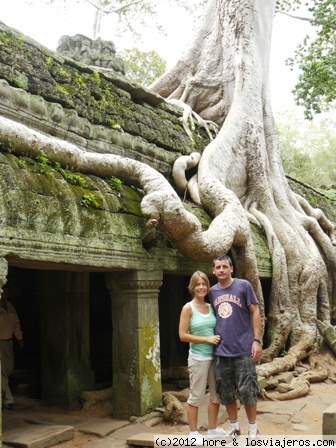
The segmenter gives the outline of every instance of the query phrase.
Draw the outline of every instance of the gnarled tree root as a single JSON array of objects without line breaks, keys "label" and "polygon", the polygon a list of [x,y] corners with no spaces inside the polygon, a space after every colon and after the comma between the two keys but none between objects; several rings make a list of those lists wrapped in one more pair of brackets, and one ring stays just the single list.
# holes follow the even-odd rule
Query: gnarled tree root
[{"label": "gnarled tree root", "polygon": [[172,394],[168,392],[163,394],[163,403],[165,407],[163,414],[164,421],[168,421],[177,424],[181,422],[184,413],[184,409],[183,406],[179,400]]},{"label": "gnarled tree root", "polygon": [[326,347],[322,347],[320,351],[312,353],[309,358],[310,369],[303,373],[298,377],[293,379],[289,384],[282,383],[277,386],[276,392],[268,393],[264,390],[261,393],[262,398],[277,401],[283,401],[298,398],[307,395],[310,389],[310,384],[320,382],[322,382],[328,378],[332,381],[336,383],[336,362],[330,350]]},{"label": "gnarled tree root", "polygon": [[261,394],[264,399],[268,399],[272,401],[282,401],[294,399],[305,396],[309,393],[310,388],[310,384],[308,380],[301,377],[297,377],[292,380],[290,384],[282,383],[278,386],[276,392],[268,393],[264,390]]},{"label": "gnarled tree root", "polygon": [[83,391],[80,396],[80,401],[83,410],[90,408],[92,406],[96,405],[96,404],[108,401],[112,402],[113,396],[113,391],[112,387],[108,387],[110,388],[100,390],[88,391]]}]

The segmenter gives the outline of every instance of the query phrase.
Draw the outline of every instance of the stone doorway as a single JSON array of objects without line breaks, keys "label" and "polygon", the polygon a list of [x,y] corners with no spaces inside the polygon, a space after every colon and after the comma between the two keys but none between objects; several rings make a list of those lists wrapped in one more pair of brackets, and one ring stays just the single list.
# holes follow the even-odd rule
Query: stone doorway
[{"label": "stone doorway", "polygon": [[[111,301],[105,283],[105,273],[84,273],[30,269],[9,266],[8,281],[11,286],[11,300],[19,315],[24,336],[25,346],[21,351],[14,340],[15,369],[11,379],[11,386],[14,394],[22,394],[34,398],[54,401],[55,397],[50,395],[48,388],[54,388],[58,375],[78,369],[81,373],[77,384],[74,388],[99,388],[111,386],[112,382],[112,328]],[[70,382],[59,381],[59,387],[66,390],[62,399],[54,404],[67,408],[76,407],[77,400],[72,398]],[[58,366],[57,358],[64,363],[63,371],[57,367],[56,378],[53,374],[55,367],[50,353],[55,349],[55,359]],[[74,335],[68,335],[71,341],[68,346],[64,341],[65,333],[73,330]],[[78,345],[83,344],[79,351],[73,347]],[[51,373],[51,382],[45,377]],[[76,314],[78,309],[79,320],[77,323]],[[68,304],[73,301],[74,309]],[[60,338],[60,345],[56,342]],[[86,303],[82,308],[82,302]],[[86,369],[86,373],[81,372]]]}]

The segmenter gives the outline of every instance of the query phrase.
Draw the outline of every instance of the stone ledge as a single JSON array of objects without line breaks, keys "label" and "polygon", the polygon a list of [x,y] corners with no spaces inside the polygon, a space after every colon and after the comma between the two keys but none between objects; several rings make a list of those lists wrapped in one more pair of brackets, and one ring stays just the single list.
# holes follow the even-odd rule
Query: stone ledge
[{"label": "stone ledge", "polygon": [[325,435],[335,435],[336,433],[336,403],[330,406],[325,410],[323,411],[322,420],[322,434]]},{"label": "stone ledge", "polygon": [[71,426],[61,426],[39,425],[33,425],[30,427],[26,426],[8,431],[3,433],[3,443],[12,446],[27,448],[46,448],[72,439],[74,435],[74,428]]}]

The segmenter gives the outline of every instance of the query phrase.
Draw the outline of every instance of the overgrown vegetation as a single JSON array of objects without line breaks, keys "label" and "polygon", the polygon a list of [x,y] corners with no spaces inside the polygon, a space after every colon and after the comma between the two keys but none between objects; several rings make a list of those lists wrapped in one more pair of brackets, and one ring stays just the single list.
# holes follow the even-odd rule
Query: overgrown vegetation
[{"label": "overgrown vegetation", "polygon": [[276,119],[279,136],[283,166],[286,174],[324,192],[329,198],[334,200],[336,195],[336,143],[334,135],[336,123],[336,119],[331,116],[322,117],[318,120],[310,121],[304,120],[299,113],[291,112],[285,112],[277,115]]},{"label": "overgrown vegetation", "polygon": [[160,57],[156,51],[143,52],[136,48],[133,48],[122,51],[119,55],[123,60],[125,65],[127,78],[136,83],[145,86],[143,87],[148,87],[158,78],[163,74],[166,69],[166,61]]},{"label": "overgrown vegetation", "polygon": [[313,32],[306,36],[302,43],[298,46],[294,56],[289,58],[287,62],[290,67],[298,67],[300,71],[298,81],[293,91],[297,105],[304,107],[306,118],[311,119],[315,115],[334,107],[336,98],[336,73],[334,69],[336,62],[336,53],[335,49],[336,35],[335,16],[336,18],[336,4],[335,0],[325,0],[321,1],[311,0],[283,0],[279,2],[279,7],[288,11],[293,11],[295,15],[299,5],[305,5],[307,9],[307,13],[303,18],[301,13],[298,19],[308,21],[312,26]]}]

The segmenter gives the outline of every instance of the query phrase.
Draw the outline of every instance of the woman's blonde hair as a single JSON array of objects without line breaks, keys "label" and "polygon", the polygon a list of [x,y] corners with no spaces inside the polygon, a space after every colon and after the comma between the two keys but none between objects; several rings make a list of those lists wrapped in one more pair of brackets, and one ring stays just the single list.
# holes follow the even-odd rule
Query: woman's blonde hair
[{"label": "woman's blonde hair", "polygon": [[199,278],[202,278],[205,282],[207,286],[208,292],[210,288],[210,283],[208,278],[206,274],[201,271],[197,271],[192,274],[188,287],[189,292],[193,295],[194,295],[193,292],[195,288],[197,282]]}]

